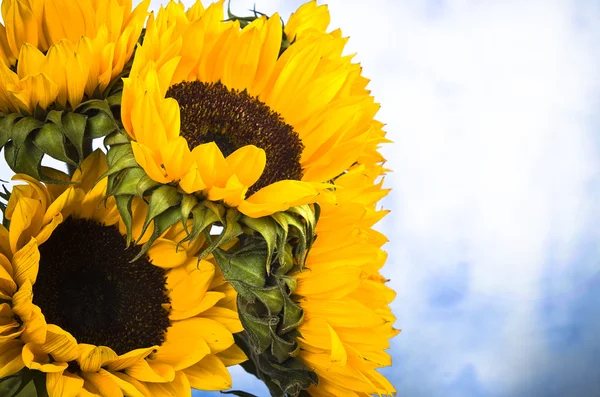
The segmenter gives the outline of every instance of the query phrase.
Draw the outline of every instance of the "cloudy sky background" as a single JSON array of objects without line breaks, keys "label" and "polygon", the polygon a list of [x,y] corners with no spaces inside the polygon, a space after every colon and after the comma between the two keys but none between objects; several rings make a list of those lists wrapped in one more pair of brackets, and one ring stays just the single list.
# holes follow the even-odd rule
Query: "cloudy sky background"
[{"label": "cloudy sky background", "polygon": [[[397,388],[399,396],[412,397],[554,396],[591,397],[600,395],[600,308],[600,235],[600,134],[600,56],[600,3],[586,0],[560,1],[329,0],[333,28],[340,27],[349,40],[348,53],[356,53],[375,97],[383,105],[379,114],[395,144],[383,148],[393,172],[385,179],[393,191],[382,204],[393,211],[380,225],[392,242],[386,246],[390,258],[383,271],[399,294],[392,306],[402,332],[392,343],[393,366],[383,371]],[[256,9],[269,14],[278,11],[286,18],[303,0],[256,0]],[[265,388],[241,370],[234,370],[234,387],[265,396]],[[254,5],[254,1],[232,0],[232,11],[241,16]],[[9,179],[12,173],[2,163],[0,179]],[[198,393],[194,396],[215,396],[219,393]],[[154,9],[166,1],[153,1]]]}]

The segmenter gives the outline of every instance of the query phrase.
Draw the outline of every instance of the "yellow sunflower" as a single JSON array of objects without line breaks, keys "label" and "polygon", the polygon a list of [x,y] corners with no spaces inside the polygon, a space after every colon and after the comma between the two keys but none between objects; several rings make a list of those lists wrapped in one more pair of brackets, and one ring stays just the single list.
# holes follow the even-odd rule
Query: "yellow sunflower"
[{"label": "yellow sunflower", "polygon": [[[96,182],[107,167],[104,153],[97,151],[88,157],[71,179],[73,185],[44,185],[26,176],[16,175],[28,184],[14,187],[5,214],[10,221],[8,229],[0,226],[0,302],[0,354],[0,379],[26,368],[44,373],[49,397],[71,396],[191,396],[191,389],[220,390],[231,387],[231,378],[226,367],[244,361],[246,356],[235,346],[232,334],[243,330],[235,312],[235,293],[209,260],[199,260],[196,254],[204,243],[203,238],[177,246],[184,232],[181,226],[172,227],[153,243],[146,255],[134,260],[140,249],[137,245],[126,248],[123,225],[112,197],[105,200],[106,178]],[[134,236],[139,237],[147,206],[140,200],[133,203]],[[70,180],[66,175],[55,172],[54,179]],[[149,237],[141,236],[140,243]]]},{"label": "yellow sunflower", "polygon": [[318,385],[310,387],[309,394],[316,396],[349,396],[394,395],[394,387],[375,369],[391,365],[391,358],[384,350],[390,347],[389,340],[399,332],[393,328],[395,318],[388,305],[395,298],[395,292],[385,285],[385,279],[378,273],[387,257],[381,246],[387,242],[386,237],[371,228],[388,212],[375,209],[375,204],[388,193],[379,183],[373,183],[382,171],[381,167],[368,168],[363,165],[357,165],[336,180],[335,200],[330,203],[321,202],[321,215],[315,229],[317,237],[307,257],[305,269],[292,275],[297,279],[297,288],[294,292],[294,299],[304,311],[304,322],[298,327],[300,347],[299,357],[304,361],[307,367],[315,372],[319,379]]},{"label": "yellow sunflower", "polygon": [[39,107],[43,110],[55,103],[73,108],[80,104],[85,95],[90,98],[97,92],[102,93],[113,80],[120,74],[132,55],[145,21],[150,0],[145,0],[132,10],[132,0],[3,0],[1,10],[6,27],[0,23],[0,111],[32,113]]},{"label": "yellow sunflower", "polygon": [[[172,2],[149,18],[143,44],[136,52],[130,76],[125,79],[121,111],[123,124],[130,137],[135,160],[154,181],[163,184],[177,183],[185,193],[201,192],[210,200],[221,200],[251,217],[260,217],[300,205],[315,202],[319,193],[329,186],[329,182],[355,163],[369,142],[382,138],[381,124],[373,120],[378,108],[366,87],[368,80],[361,76],[361,67],[342,53],[346,41],[339,31],[324,33],[328,20],[327,10],[310,3],[291,17],[285,32],[292,42],[285,41],[279,16],[260,17],[241,28],[239,20],[224,21],[223,0],[205,8],[199,1],[186,11],[183,4]],[[316,8],[321,16],[317,27],[305,26],[304,18]]]}]

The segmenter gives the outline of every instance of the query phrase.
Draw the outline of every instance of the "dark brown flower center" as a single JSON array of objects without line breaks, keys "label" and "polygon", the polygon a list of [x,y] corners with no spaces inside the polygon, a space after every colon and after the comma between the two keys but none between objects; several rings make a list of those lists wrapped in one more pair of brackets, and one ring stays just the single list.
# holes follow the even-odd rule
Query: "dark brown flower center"
[{"label": "dark brown flower center", "polygon": [[266,167],[260,179],[250,188],[249,194],[280,180],[300,180],[302,176],[302,169],[300,165],[301,154],[304,147],[298,135],[291,126],[284,121],[280,115],[272,110],[257,98],[251,96],[245,91],[230,90],[221,83],[205,83],[197,81],[179,83],[170,87],[166,96],[174,98],[179,102],[181,118],[181,134],[187,141],[191,149],[203,143],[215,142],[226,157],[237,149],[246,145],[254,145],[264,150],[266,154]]},{"label": "dark brown flower center", "polygon": [[166,277],[165,270],[152,265],[146,256],[130,263],[141,248],[134,246],[127,248],[125,240],[116,227],[103,225],[91,220],[69,218],[58,226],[47,241],[40,246],[40,263],[38,277],[33,289],[33,302],[41,308],[47,323],[56,324],[73,335],[78,342],[109,347],[119,355],[132,350],[163,344],[166,330],[170,325],[167,311],[162,305],[170,303],[165,288]]}]

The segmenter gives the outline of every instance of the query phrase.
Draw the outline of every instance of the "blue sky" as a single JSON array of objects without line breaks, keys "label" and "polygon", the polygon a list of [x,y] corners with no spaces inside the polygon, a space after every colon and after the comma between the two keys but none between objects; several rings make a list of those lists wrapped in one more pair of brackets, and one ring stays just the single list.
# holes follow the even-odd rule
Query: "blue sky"
[{"label": "blue sky", "polygon": [[[553,396],[591,397],[600,395],[600,272],[599,224],[600,216],[600,116],[600,56],[600,3],[591,1],[550,1],[331,0],[332,28],[340,27],[349,38],[348,53],[357,53],[376,99],[383,105],[379,114],[395,144],[383,148],[393,171],[385,181],[394,190],[381,204],[393,212],[379,226],[390,238],[388,262],[383,271],[399,294],[392,305],[402,332],[392,343],[393,366],[383,370],[403,397],[472,397]],[[269,13],[278,11],[285,17],[303,2],[295,0],[256,0],[256,9]],[[267,393],[256,380],[234,368],[234,387],[263,396]],[[239,15],[255,1],[233,0],[232,9]],[[0,179],[11,178],[4,165]],[[219,393],[198,393],[194,396],[215,396]]]}]

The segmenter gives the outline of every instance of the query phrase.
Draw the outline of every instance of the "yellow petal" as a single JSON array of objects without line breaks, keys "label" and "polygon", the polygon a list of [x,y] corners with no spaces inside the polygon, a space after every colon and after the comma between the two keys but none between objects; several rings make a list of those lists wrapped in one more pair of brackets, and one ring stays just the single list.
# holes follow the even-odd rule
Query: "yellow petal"
[{"label": "yellow petal", "polygon": [[25,231],[31,226],[33,215],[34,217],[40,204],[38,200],[33,199],[26,197],[20,197],[16,202],[11,218],[11,225],[9,231],[10,247],[13,254],[19,249],[23,239],[22,236],[26,238]]},{"label": "yellow petal", "polygon": [[244,214],[254,218],[269,215],[275,212],[287,210],[290,207],[310,203],[315,201],[318,194],[316,190],[311,184],[299,181],[287,180],[282,180],[262,188],[240,204],[238,208]]},{"label": "yellow petal", "polygon": [[160,162],[156,160],[153,154],[149,148],[143,145],[136,142],[131,142],[132,148],[137,163],[143,168],[150,178],[157,182],[165,184],[171,181],[166,174],[162,168]]},{"label": "yellow petal", "polygon": [[[45,224],[49,223],[57,214],[62,212],[66,208],[70,207],[77,203],[80,203],[83,198],[84,198],[85,194],[84,190],[78,188],[68,187],[63,193],[52,202],[46,211],[43,218],[42,223]],[[70,212],[70,211],[63,214],[67,217],[70,213]]]},{"label": "yellow petal", "polygon": [[294,293],[301,296],[309,296],[315,299],[340,299],[358,288],[361,283],[361,269],[356,266],[333,266],[320,271],[314,271],[308,270],[297,274],[298,286]]},{"label": "yellow petal", "polygon": [[33,45],[29,43],[25,43],[21,48],[19,55],[19,59],[17,65],[17,72],[20,78],[23,78],[28,75],[32,75],[41,72],[41,67],[44,61],[44,55],[38,48]]},{"label": "yellow petal", "polygon": [[29,242],[22,248],[16,252],[13,258],[13,264],[15,272],[14,279],[18,285],[23,285],[27,279],[32,285],[35,283],[39,269],[39,265],[40,255],[36,238],[31,238]]},{"label": "yellow petal", "polygon": [[19,54],[20,47],[25,43],[29,43],[36,48],[38,44],[38,24],[32,10],[28,7],[26,2],[18,1],[12,1],[8,7],[6,14],[3,6],[3,15],[5,19],[7,34],[7,38],[8,44],[13,54]]},{"label": "yellow petal", "polygon": [[30,319],[24,323],[23,332],[20,338],[26,343],[34,343],[38,345],[44,344],[46,340],[47,324],[45,318],[41,310],[35,303],[32,307],[32,311]]},{"label": "yellow petal", "polygon": [[96,372],[109,361],[114,360],[118,358],[117,354],[110,348],[105,346],[98,346],[87,344],[79,344],[80,354],[77,361],[82,371],[87,372]]},{"label": "yellow petal", "polygon": [[31,369],[47,373],[58,372],[62,373],[68,366],[68,364],[63,362],[53,362],[51,363],[49,355],[43,352],[40,347],[32,343],[28,343],[23,347],[22,354],[23,361],[25,366]]},{"label": "yellow petal", "polygon": [[161,383],[174,381],[175,376],[175,372],[172,366],[158,362],[145,360],[141,360],[126,368],[125,369],[125,373],[138,380],[144,382],[156,382]]},{"label": "yellow petal", "polygon": [[264,150],[252,145],[247,145],[238,149],[227,157],[226,160],[230,171],[237,176],[239,180],[244,186],[249,187],[253,185],[261,176],[266,164],[266,155]]},{"label": "yellow petal", "polygon": [[207,332],[201,328],[204,324],[198,322],[196,318],[175,322],[168,328],[165,341],[157,350],[153,357],[154,361],[170,365],[176,371],[189,366],[197,362],[211,352],[210,347],[200,333]]},{"label": "yellow petal", "polygon": [[82,372],[81,375],[85,381],[89,382],[90,384],[98,390],[99,394],[105,397],[123,397],[123,392],[114,380],[110,377],[103,374],[92,372]]},{"label": "yellow petal", "polygon": [[24,365],[21,353],[22,352],[23,344],[20,340],[10,340],[0,345],[0,378],[12,375],[23,369]]},{"label": "yellow petal", "polygon": [[32,286],[30,281],[28,279],[21,285],[19,289],[13,296],[12,300],[13,308],[13,312],[19,316],[22,321],[26,321],[30,320],[34,306],[32,302],[33,296]]},{"label": "yellow petal", "polygon": [[184,279],[175,286],[170,294],[172,309],[181,311],[191,309],[201,304],[212,280],[215,270],[212,266],[208,266],[202,270],[194,270],[188,274]]},{"label": "yellow petal", "polygon": [[4,267],[0,266],[0,294],[7,296],[5,297],[10,297],[14,294],[17,289],[17,285],[16,284],[11,276]]},{"label": "yellow petal", "polygon": [[74,337],[69,333],[63,330],[59,327],[53,324],[48,324],[46,342],[40,347],[43,351],[52,355],[55,360],[60,361],[67,362],[75,360],[79,357],[79,350],[78,345]]},{"label": "yellow petal", "polygon": [[221,352],[216,355],[223,363],[227,367],[239,364],[244,362],[248,360],[248,358],[244,352],[236,345],[232,345],[231,347]]},{"label": "yellow petal", "polygon": [[153,265],[163,268],[174,268],[183,265],[187,259],[187,252],[181,247],[177,247],[177,243],[170,240],[159,238],[152,245],[148,251],[148,255]]},{"label": "yellow petal", "polygon": [[111,371],[120,371],[124,369],[133,365],[139,361],[143,360],[152,353],[153,350],[157,348],[157,346],[153,346],[153,347],[137,349],[131,351],[117,357],[106,362],[107,368]]},{"label": "yellow petal", "polygon": [[231,388],[232,384],[231,376],[222,361],[214,355],[208,355],[201,361],[194,365],[183,370],[193,388],[200,390],[225,390]]},{"label": "yellow petal", "polygon": [[325,318],[329,324],[334,327],[349,327],[347,328],[357,327],[361,328],[368,327],[377,327],[385,322],[370,309],[359,302],[352,299],[339,300],[341,301],[331,300],[318,300],[301,302],[304,310],[306,321],[315,318]]},{"label": "yellow petal", "polygon": [[182,371],[178,371],[173,382],[169,383],[155,383],[147,384],[148,389],[152,396],[160,397],[183,396],[188,396],[192,393],[189,380],[186,376]]},{"label": "yellow petal", "polygon": [[76,375],[66,371],[65,372],[49,373],[46,376],[46,386],[49,397],[75,397],[83,387],[84,380]]},{"label": "yellow petal", "polygon": [[128,381],[109,372],[101,368],[98,372],[99,376],[104,376],[119,387],[123,391],[126,396],[131,397],[145,397],[142,391],[138,389],[139,382],[132,379]]},{"label": "yellow petal", "polygon": [[218,322],[223,325],[232,333],[237,333],[243,331],[243,327],[240,321],[238,316],[237,311],[223,307],[215,306],[201,312],[201,316],[211,319]]},{"label": "yellow petal", "polygon": [[227,168],[227,163],[219,147],[213,142],[199,145],[192,150],[192,154],[198,167],[202,180],[208,188],[212,187],[214,185],[223,186],[226,182],[228,175]]},{"label": "yellow petal", "polygon": [[168,175],[170,180],[180,180],[187,174],[192,166],[192,156],[185,138],[181,137],[177,137],[173,140],[168,142],[161,150],[161,157],[164,161],[164,167]]},{"label": "yellow petal", "polygon": [[[128,375],[121,372],[114,372],[116,373],[111,373],[111,374],[125,382],[126,382],[134,386],[139,392],[143,396],[147,396],[151,395],[149,390],[148,389],[145,384],[135,379]],[[134,396],[137,395],[133,392],[132,391],[130,395]],[[121,389],[125,390],[122,386]]]}]

